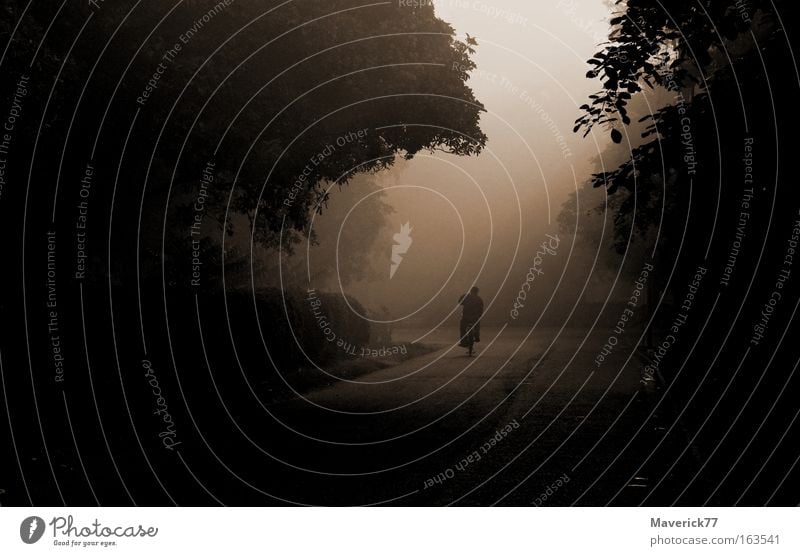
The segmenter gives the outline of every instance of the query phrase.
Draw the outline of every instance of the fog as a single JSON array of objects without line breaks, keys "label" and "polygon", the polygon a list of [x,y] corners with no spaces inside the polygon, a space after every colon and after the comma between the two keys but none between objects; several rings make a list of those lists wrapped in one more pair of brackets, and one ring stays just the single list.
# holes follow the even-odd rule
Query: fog
[{"label": "fog", "polygon": [[[468,83],[486,109],[480,124],[489,139],[485,149],[478,157],[460,157],[440,152],[419,154],[409,161],[401,161],[390,171],[354,181],[340,191],[333,186],[328,206],[313,222],[319,245],[300,247],[298,255],[309,261],[304,280],[312,286],[334,291],[339,289],[359,300],[374,318],[430,325],[454,320],[458,296],[476,284],[487,305],[486,322],[508,321],[514,302],[532,267],[536,268],[534,283],[515,321],[527,323],[563,317],[571,310],[588,281],[584,299],[608,294],[593,287],[601,271],[593,266],[596,253],[586,252],[559,224],[558,217],[566,200],[596,172],[597,157],[609,146],[608,134],[599,129],[585,138],[572,132],[579,107],[601,84],[586,78],[587,62],[607,33],[610,10],[605,1],[593,0],[532,3],[519,0],[496,5],[466,0],[436,0],[436,14],[451,23],[460,37],[473,36],[478,42],[473,59],[477,65]],[[411,236],[391,278],[393,236],[408,222]],[[336,259],[340,263],[361,258],[368,269],[354,279],[335,270]],[[390,209],[378,234],[364,223],[373,221],[379,200]],[[584,217],[586,209],[603,204],[604,191],[594,190],[574,214]],[[323,283],[310,277],[325,275]],[[367,233],[370,237],[351,241]]]}]

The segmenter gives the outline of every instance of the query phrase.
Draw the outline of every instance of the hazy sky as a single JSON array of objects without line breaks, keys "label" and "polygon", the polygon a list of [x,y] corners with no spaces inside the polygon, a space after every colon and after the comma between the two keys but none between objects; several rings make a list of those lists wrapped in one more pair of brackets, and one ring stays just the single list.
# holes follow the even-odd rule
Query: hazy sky
[{"label": "hazy sky", "polygon": [[[488,304],[497,295],[495,311],[503,314],[523,282],[537,247],[548,233],[559,233],[557,217],[567,196],[590,177],[592,157],[608,143],[607,133],[585,139],[571,131],[580,112],[578,108],[601,84],[586,78],[587,61],[606,37],[610,8],[605,0],[552,0],[491,2],[484,0],[433,0],[437,15],[452,24],[461,38],[467,33],[479,41],[473,58],[477,65],[469,84],[487,109],[480,124],[489,138],[486,150],[478,157],[422,154],[381,177],[389,188],[386,199],[396,208],[389,225],[397,232],[405,221],[411,224],[413,242],[391,281],[388,274],[391,245],[377,246],[376,259],[386,256],[386,278],[347,289],[372,307],[387,305],[397,317],[407,316],[424,306],[419,315],[430,318],[444,312],[458,294],[477,282]],[[547,298],[557,285],[570,247],[565,240],[558,258],[554,257],[547,277],[539,285],[539,299]]]},{"label": "hazy sky", "polygon": [[497,163],[506,165],[518,188],[538,194],[536,199],[546,201],[545,186],[551,194],[551,202],[560,202],[565,180],[572,182],[571,164],[579,174],[588,169],[587,160],[598,150],[591,138],[585,140],[571,132],[574,122],[580,113],[577,107],[599,88],[599,83],[585,78],[587,60],[597,49],[597,44],[606,39],[610,11],[606,0],[507,0],[500,2],[481,0],[434,0],[437,14],[453,25],[460,36],[468,33],[479,41],[474,60],[478,66],[469,83],[488,110],[481,124],[490,139],[489,147],[499,160],[493,162],[491,154],[474,160],[460,159],[459,165],[485,179],[497,176]]}]

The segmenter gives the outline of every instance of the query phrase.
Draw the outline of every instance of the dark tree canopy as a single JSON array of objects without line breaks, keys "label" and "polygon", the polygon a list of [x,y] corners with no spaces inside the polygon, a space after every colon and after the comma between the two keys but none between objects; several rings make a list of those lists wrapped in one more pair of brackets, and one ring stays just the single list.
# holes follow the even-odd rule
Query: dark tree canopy
[{"label": "dark tree canopy", "polygon": [[597,124],[612,124],[612,140],[618,143],[623,139],[618,124],[631,124],[626,108],[630,100],[644,85],[652,87],[656,85],[673,90],[694,82],[704,88],[710,76],[708,71],[730,43],[751,32],[754,21],[773,17],[773,2],[766,0],[750,0],[734,3],[727,1],[688,2],[677,0],[615,0],[618,10],[610,21],[612,27],[608,41],[588,62],[592,67],[587,73],[587,77],[601,79],[602,91],[590,96],[591,103],[581,106],[585,113],[576,122],[575,132],[583,128],[586,134]]},{"label": "dark tree canopy", "polygon": [[[58,13],[58,6],[35,3],[25,15],[11,43],[3,66],[10,74],[25,72],[32,59],[35,77],[55,75],[65,63],[45,117],[48,124],[42,144],[66,149],[79,172],[100,137],[94,160],[117,160],[130,129],[120,186],[138,191],[146,180],[151,206],[161,207],[171,186],[170,201],[177,192],[196,192],[204,167],[213,160],[214,186],[209,193],[206,216],[222,220],[231,190],[234,211],[253,216],[258,239],[276,246],[280,229],[304,231],[310,214],[324,199],[325,182],[345,183],[355,174],[388,168],[397,155],[412,157],[419,151],[439,149],[460,155],[478,154],[487,140],[478,123],[483,108],[465,82],[472,67],[472,45],[457,40],[451,26],[435,16],[432,5],[407,6],[395,3],[366,5],[352,0],[317,2],[223,2],[192,0],[177,4],[124,2],[80,3]],[[22,16],[26,1],[4,6],[3,31],[8,36]],[[50,87],[31,88],[40,101],[45,99]],[[51,20],[54,25],[34,60],[34,55]]]},{"label": "dark tree canopy", "polygon": [[[645,87],[661,87],[672,95],[669,103],[650,114],[632,116],[648,124],[640,139],[631,137],[631,156],[618,167],[593,175],[594,187],[605,187],[614,198],[617,249],[624,249],[633,230],[645,234],[651,227],[662,226],[661,242],[680,241],[682,220],[669,217],[683,214],[692,198],[698,214],[702,205],[706,219],[725,212],[718,203],[736,203],[730,188],[741,180],[742,137],[759,137],[762,148],[775,140],[776,133],[794,133],[788,121],[776,122],[774,110],[787,109],[792,101],[790,88],[771,84],[770,79],[795,79],[784,23],[791,18],[791,2],[662,2],[654,0],[618,1],[619,11],[613,18],[609,40],[588,62],[592,67],[586,77],[601,79],[602,89],[591,97],[591,103],[581,107],[585,112],[576,122],[575,131],[590,132],[597,125],[610,128],[613,142],[622,142],[624,128],[632,124],[628,109],[633,97]],[[763,178],[768,179],[767,165],[762,162]]]}]

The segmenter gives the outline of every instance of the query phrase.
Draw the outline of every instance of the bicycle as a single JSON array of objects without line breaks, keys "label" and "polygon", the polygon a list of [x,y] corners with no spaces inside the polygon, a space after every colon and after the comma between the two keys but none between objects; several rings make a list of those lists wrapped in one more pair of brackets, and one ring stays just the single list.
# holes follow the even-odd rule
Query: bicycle
[{"label": "bicycle", "polygon": [[477,340],[477,322],[467,321],[463,323],[464,334],[459,345],[468,349],[468,357],[472,357],[474,352],[474,345]]}]

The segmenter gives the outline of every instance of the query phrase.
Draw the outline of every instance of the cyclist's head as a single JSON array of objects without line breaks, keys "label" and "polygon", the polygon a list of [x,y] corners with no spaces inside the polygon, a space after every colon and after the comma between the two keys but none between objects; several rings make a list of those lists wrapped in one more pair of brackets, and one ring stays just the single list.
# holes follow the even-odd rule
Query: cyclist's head
[{"label": "cyclist's head", "polygon": [[471,294],[477,295],[479,291],[479,288],[477,287],[472,287],[470,291]]}]

